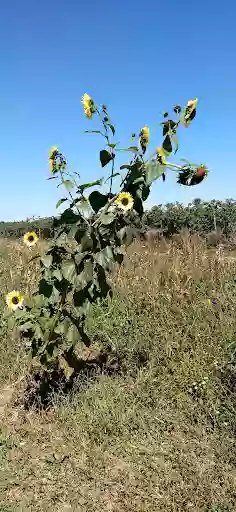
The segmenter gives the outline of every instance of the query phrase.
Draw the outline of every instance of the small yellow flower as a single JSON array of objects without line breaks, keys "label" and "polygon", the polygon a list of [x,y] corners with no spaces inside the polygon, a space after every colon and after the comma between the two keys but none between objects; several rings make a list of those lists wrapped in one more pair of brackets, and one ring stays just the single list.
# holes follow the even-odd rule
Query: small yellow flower
[{"label": "small yellow flower", "polygon": [[27,232],[24,236],[24,243],[29,247],[31,247],[37,243],[38,239],[38,237],[36,233],[34,232]]},{"label": "small yellow flower", "polygon": [[161,165],[165,165],[166,164],[165,153],[165,152],[162,146],[161,146],[156,149],[157,159],[158,161]]},{"label": "small yellow flower", "polygon": [[118,196],[116,200],[115,199],[115,204],[121,209],[125,211],[132,209],[134,202],[132,195],[128,192],[121,192]]},{"label": "small yellow flower", "polygon": [[14,311],[15,310],[22,307],[23,305],[24,300],[24,296],[21,292],[13,290],[12,292],[8,293],[8,295],[6,297],[6,301],[8,308]]},{"label": "small yellow flower", "polygon": [[86,93],[85,93],[82,98],[81,102],[82,102],[84,109],[85,116],[89,119],[93,118],[92,117],[92,115],[95,111],[95,108],[93,99]]},{"label": "small yellow flower", "polygon": [[144,126],[140,131],[140,143],[143,150],[145,150],[149,142],[149,138],[150,138],[149,134],[149,130],[148,126]]}]

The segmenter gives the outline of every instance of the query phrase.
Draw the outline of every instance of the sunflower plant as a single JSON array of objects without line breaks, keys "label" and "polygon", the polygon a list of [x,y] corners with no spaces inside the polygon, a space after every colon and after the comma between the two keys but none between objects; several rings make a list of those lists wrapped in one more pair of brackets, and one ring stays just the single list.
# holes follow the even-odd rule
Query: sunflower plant
[{"label": "sunflower plant", "polygon": [[[203,165],[192,164],[187,161],[182,165],[170,163],[168,158],[178,151],[177,131],[181,125],[188,127],[196,115],[197,99],[189,101],[183,109],[177,104],[173,109],[173,117],[166,112],[162,123],[163,140],[152,155],[147,156],[150,135],[148,125],[141,128],[138,136],[132,134],[132,145],[122,149],[114,140],[116,129],[110,119],[106,105],[98,106],[88,94],[84,94],[82,101],[85,116],[90,120],[97,117],[99,128],[94,130],[86,130],[86,133],[95,133],[105,142],[99,156],[102,169],[110,167],[108,180],[101,178],[89,183],[81,183],[79,175],[69,173],[65,157],[55,145],[49,152],[50,179],[57,180],[59,188],[62,185],[67,193],[57,202],[57,208],[63,204],[65,208],[61,215],[54,219],[54,238],[46,253],[40,260],[41,270],[36,292],[29,296],[25,296],[23,291],[10,291],[6,300],[11,316],[10,321],[11,327],[15,321],[22,336],[28,339],[33,357],[37,357],[41,364],[47,368],[63,367],[66,375],[71,375],[76,366],[75,345],[82,343],[89,347],[90,341],[86,333],[86,319],[92,304],[103,299],[112,294],[111,272],[116,264],[121,265],[124,255],[125,246],[131,243],[136,233],[131,224],[131,218],[142,218],[144,201],[148,198],[153,182],[161,177],[165,179],[166,172],[171,169],[178,173],[178,182],[183,185],[194,185],[200,183],[207,174],[207,168]],[[129,162],[116,169],[116,162],[118,151],[130,155]],[[29,249],[38,242],[36,233],[25,233],[24,240]],[[120,187],[114,192],[114,178],[120,176]]]}]

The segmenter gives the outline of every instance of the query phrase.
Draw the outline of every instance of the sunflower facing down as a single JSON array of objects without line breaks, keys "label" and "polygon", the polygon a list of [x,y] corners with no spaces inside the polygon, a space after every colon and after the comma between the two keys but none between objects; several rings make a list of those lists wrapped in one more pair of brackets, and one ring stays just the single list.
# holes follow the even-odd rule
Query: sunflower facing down
[{"label": "sunflower facing down", "polygon": [[158,162],[162,165],[166,165],[166,161],[165,156],[166,154],[162,146],[161,146],[156,149],[157,158]]},{"label": "sunflower facing down", "polygon": [[52,172],[53,173],[55,169],[55,164],[56,158],[58,154],[58,148],[55,146],[54,146],[50,149],[49,154],[49,165],[50,169]]},{"label": "sunflower facing down", "polygon": [[89,119],[91,119],[93,114],[96,110],[93,99],[86,93],[83,96],[81,101],[83,105],[84,109],[85,116]]},{"label": "sunflower facing down", "polygon": [[144,126],[140,131],[140,143],[141,147],[144,152],[146,151],[146,148],[149,143],[149,130],[148,126]]},{"label": "sunflower facing down", "polygon": [[32,247],[33,246],[37,243],[38,239],[38,237],[36,233],[34,232],[27,232],[24,236],[24,242],[28,247]]},{"label": "sunflower facing down", "polygon": [[184,115],[183,122],[184,126],[187,128],[196,115],[196,107],[198,102],[198,98],[193,99],[195,100],[189,100],[186,107],[184,111]]},{"label": "sunflower facing down", "polygon": [[14,311],[19,308],[22,308],[24,300],[24,296],[21,292],[13,290],[12,292],[8,293],[8,295],[6,297],[6,301],[8,308]]},{"label": "sunflower facing down", "polygon": [[124,211],[128,211],[128,210],[132,209],[134,202],[132,195],[128,192],[121,192],[115,201],[115,203],[117,206],[118,207]]}]

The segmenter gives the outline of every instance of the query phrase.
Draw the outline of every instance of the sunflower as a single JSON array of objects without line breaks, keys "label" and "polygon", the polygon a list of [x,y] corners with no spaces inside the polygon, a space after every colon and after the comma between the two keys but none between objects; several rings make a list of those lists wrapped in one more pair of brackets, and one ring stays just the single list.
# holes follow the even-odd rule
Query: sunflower
[{"label": "sunflower", "polygon": [[36,233],[34,232],[27,232],[24,236],[24,243],[29,247],[31,247],[37,243],[38,239],[38,237]]},{"label": "sunflower", "polygon": [[21,292],[13,290],[12,292],[8,293],[8,295],[6,297],[6,302],[9,309],[14,310],[15,310],[22,307],[23,305],[24,300],[24,296]]},{"label": "sunflower", "polygon": [[196,106],[198,102],[198,98],[196,98],[192,100],[189,100],[186,107],[185,106],[183,121],[185,127],[188,127],[190,123],[194,118],[196,115]]},{"label": "sunflower", "polygon": [[121,192],[118,196],[116,200],[115,199],[115,204],[121,209],[125,211],[132,209],[134,202],[132,195],[128,192]]},{"label": "sunflower", "polygon": [[145,152],[147,146],[149,142],[149,130],[148,126],[144,126],[140,131],[139,138],[140,136],[140,144],[143,151]]},{"label": "sunflower", "polygon": [[84,112],[87,118],[90,119],[92,118],[92,114],[95,112],[95,107],[93,99],[86,93],[85,93],[82,98],[81,102],[82,102],[84,108]]},{"label": "sunflower", "polygon": [[166,154],[162,146],[161,146],[156,149],[157,158],[158,162],[162,165],[166,165],[166,161],[165,156]]},{"label": "sunflower", "polygon": [[55,161],[58,154],[58,148],[55,146],[54,146],[50,149],[49,154],[49,162],[50,170],[53,172],[55,169]]}]

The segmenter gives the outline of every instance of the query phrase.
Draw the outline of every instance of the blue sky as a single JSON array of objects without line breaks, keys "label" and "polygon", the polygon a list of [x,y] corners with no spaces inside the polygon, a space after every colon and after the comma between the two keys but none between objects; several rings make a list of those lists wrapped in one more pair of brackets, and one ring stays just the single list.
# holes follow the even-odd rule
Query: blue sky
[{"label": "blue sky", "polygon": [[47,162],[48,150],[52,145],[58,145],[69,161],[69,168],[80,172],[82,181],[97,178],[104,174],[99,165],[98,150],[102,148],[102,140],[82,133],[84,129],[96,129],[96,124],[84,118],[80,100],[83,93],[88,92],[99,103],[106,103],[117,130],[116,140],[127,143],[131,134],[147,123],[151,129],[151,146],[156,147],[162,138],[158,127],[162,111],[170,109],[174,103],[182,104],[195,96],[199,97],[198,115],[189,129],[181,129],[179,156],[193,161],[206,163],[211,170],[208,180],[197,187],[179,187],[171,174],[165,183],[156,181],[148,205],[172,201],[189,202],[196,196],[204,199],[233,197],[236,183],[235,162],[236,75],[235,60],[236,56],[235,27],[236,6],[233,0],[216,3],[212,0],[200,0],[196,3],[187,0],[159,2],[155,0],[140,2],[128,0],[113,1],[43,0],[36,2],[29,0],[10,0],[1,3],[0,30],[0,53],[1,69],[0,92],[0,162],[1,184],[0,220],[16,220],[32,216],[44,216],[55,213],[55,204],[61,193],[56,189],[54,180],[48,182],[49,171]]}]

